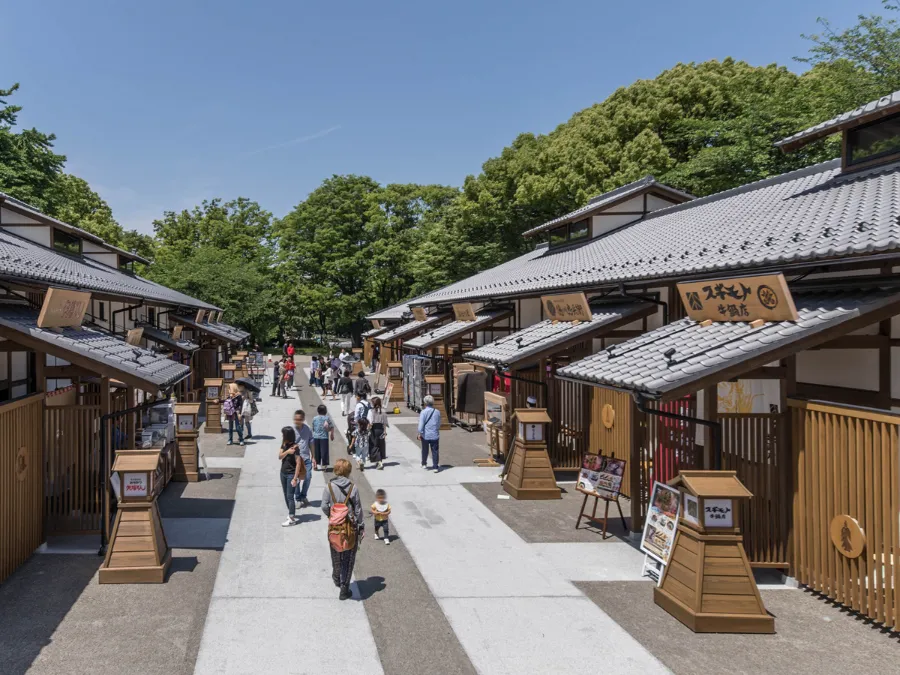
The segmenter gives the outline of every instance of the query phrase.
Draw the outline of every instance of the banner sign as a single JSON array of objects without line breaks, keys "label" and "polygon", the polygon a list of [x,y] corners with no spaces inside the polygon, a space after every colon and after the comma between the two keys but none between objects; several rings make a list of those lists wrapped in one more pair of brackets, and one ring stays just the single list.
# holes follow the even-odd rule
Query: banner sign
[{"label": "banner sign", "polygon": [[624,460],[589,453],[584,455],[582,467],[577,484],[578,491],[609,499],[615,499],[620,491],[626,464]]},{"label": "banner sign", "polygon": [[385,388],[383,397],[382,408],[386,410],[392,394],[394,386],[394,382],[389,382]]},{"label": "banner sign", "polygon": [[592,313],[586,297],[584,293],[573,293],[548,296],[542,296],[541,300],[546,318],[556,321],[575,321],[586,322],[592,320]]},{"label": "banner sign", "polygon": [[127,334],[126,339],[127,344],[135,346],[139,345],[142,339],[143,331],[144,329],[141,327],[137,327],[139,328],[130,329]]},{"label": "banner sign", "polygon": [[461,303],[457,304],[453,304],[452,306],[456,321],[469,322],[476,321],[476,313],[471,303]]},{"label": "banner sign", "polygon": [[39,328],[77,327],[82,325],[84,316],[91,300],[91,294],[82,292],[51,288],[46,292],[43,304],[38,317],[37,324]]},{"label": "banner sign", "polygon": [[698,322],[708,320],[724,322],[781,321],[796,321],[798,316],[791,293],[783,275],[779,273],[774,275],[768,275],[679,283],[678,288],[684,306],[689,317]]},{"label": "banner sign", "polygon": [[420,307],[415,307],[411,310],[416,321],[425,321],[427,318],[427,314],[424,308]]},{"label": "banner sign", "polygon": [[641,551],[662,564],[667,565],[676,533],[680,510],[680,496],[678,490],[663,483],[655,482],[653,486],[649,507],[646,517],[640,545]]}]

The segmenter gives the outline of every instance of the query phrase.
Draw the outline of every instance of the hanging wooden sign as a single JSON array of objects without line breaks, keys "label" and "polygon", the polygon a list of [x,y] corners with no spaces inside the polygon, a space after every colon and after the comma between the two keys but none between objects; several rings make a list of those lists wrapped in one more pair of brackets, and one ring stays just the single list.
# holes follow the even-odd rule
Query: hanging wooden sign
[{"label": "hanging wooden sign", "polygon": [[205,310],[201,309],[197,311],[195,318],[195,322],[199,324],[200,323],[202,323],[205,315]]},{"label": "hanging wooden sign", "polygon": [[782,273],[777,274],[679,283],[678,288],[684,306],[689,317],[698,322],[709,320],[723,322],[782,321],[796,321],[798,316],[791,293]]},{"label": "hanging wooden sign", "polygon": [[586,297],[584,293],[573,293],[541,297],[545,318],[557,321],[591,321],[592,313]]},{"label": "hanging wooden sign", "polygon": [[127,334],[126,339],[127,344],[135,346],[139,345],[142,339],[144,329],[141,327],[137,327],[139,328],[130,329]]},{"label": "hanging wooden sign", "polygon": [[373,328],[377,329],[381,329],[382,327],[382,321],[373,319],[371,322],[373,326]]},{"label": "hanging wooden sign", "polygon": [[175,325],[172,330],[172,338],[177,341],[181,340],[183,329],[183,325]]},{"label": "hanging wooden sign", "polygon": [[91,294],[82,292],[52,288],[46,292],[43,304],[38,317],[37,324],[38,328],[80,327],[91,300]]},{"label": "hanging wooden sign", "polygon": [[219,310],[216,317],[216,322],[219,323],[221,323],[222,322],[223,312],[224,314],[223,310]]},{"label": "hanging wooden sign", "polygon": [[415,307],[411,310],[416,321],[425,321],[427,318],[427,314],[424,308],[420,307]]},{"label": "hanging wooden sign", "polygon": [[460,303],[452,305],[456,321],[468,322],[472,322],[476,320],[476,314],[474,308],[471,303]]}]

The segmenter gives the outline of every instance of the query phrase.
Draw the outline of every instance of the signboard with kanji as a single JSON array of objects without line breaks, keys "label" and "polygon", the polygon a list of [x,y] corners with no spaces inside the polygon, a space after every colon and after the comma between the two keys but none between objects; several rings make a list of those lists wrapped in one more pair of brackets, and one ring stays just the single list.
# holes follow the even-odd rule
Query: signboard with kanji
[{"label": "signboard with kanji", "polygon": [[476,313],[471,303],[458,303],[452,305],[456,321],[471,322],[476,320]]},{"label": "signboard with kanji", "polygon": [[424,308],[420,307],[415,307],[411,310],[416,321],[425,321],[427,317],[427,314]]},{"label": "signboard with kanji", "polygon": [[131,329],[127,332],[126,341],[127,344],[135,346],[139,345],[142,339],[144,329],[141,327]]},{"label": "signboard with kanji", "polygon": [[91,294],[82,292],[53,288],[47,290],[37,322],[37,326],[41,328],[54,328],[80,326],[91,300]]},{"label": "signboard with kanji", "polygon": [[707,320],[724,322],[781,321],[796,321],[798,317],[791,293],[783,275],[779,274],[679,283],[678,289],[688,317],[699,322]]},{"label": "signboard with kanji", "polygon": [[584,292],[540,297],[544,312],[544,318],[556,321],[579,321],[586,322],[592,320],[592,313]]}]

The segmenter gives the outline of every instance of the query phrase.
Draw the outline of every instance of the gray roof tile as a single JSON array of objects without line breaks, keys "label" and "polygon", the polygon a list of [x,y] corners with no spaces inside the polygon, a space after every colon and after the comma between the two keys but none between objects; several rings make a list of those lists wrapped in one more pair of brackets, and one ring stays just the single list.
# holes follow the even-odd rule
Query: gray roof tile
[{"label": "gray roof tile", "polygon": [[404,323],[376,336],[374,341],[384,343],[417,335],[427,328],[437,325],[449,317],[449,313],[437,313],[427,317],[425,321],[418,321],[414,320]]},{"label": "gray roof tile", "polygon": [[239,344],[245,340],[250,336],[249,332],[221,322],[210,322],[206,321],[198,324],[193,317],[177,315],[170,315],[173,320],[182,324],[193,330],[198,330],[222,339],[231,344]]},{"label": "gray roof tile", "polygon": [[137,327],[143,328],[143,337],[148,340],[164,346],[168,349],[185,353],[190,354],[199,349],[199,345],[189,340],[183,339],[175,340],[170,333],[146,324],[137,324]]},{"label": "gray roof tile", "polygon": [[[887,305],[900,303],[900,292],[874,289],[868,290],[798,293],[793,296],[800,318],[798,322],[768,322],[757,328],[752,328],[749,323],[714,323],[707,327],[687,318],[672,323],[561,368],[558,373],[563,378],[632,391],[642,392],[652,397],[660,397],[677,388],[681,388],[717,372],[773,351]],[[670,362],[665,353],[671,349],[675,350]]]},{"label": "gray roof tile", "polygon": [[511,310],[492,310],[478,312],[474,321],[455,321],[435,328],[404,342],[404,347],[419,349],[426,349],[450,341],[456,337],[481,330],[501,319],[511,315]]}]

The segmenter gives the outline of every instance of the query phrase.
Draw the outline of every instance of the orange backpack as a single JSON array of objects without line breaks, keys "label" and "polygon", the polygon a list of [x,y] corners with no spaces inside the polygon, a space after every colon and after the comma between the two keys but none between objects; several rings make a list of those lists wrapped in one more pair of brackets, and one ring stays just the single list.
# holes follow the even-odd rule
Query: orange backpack
[{"label": "orange backpack", "polygon": [[356,546],[357,532],[349,507],[351,494],[354,487],[351,481],[344,503],[337,503],[332,489],[332,485],[329,481],[328,488],[332,502],[329,518],[328,531],[328,537],[331,548],[338,552],[344,552],[352,549]]}]

